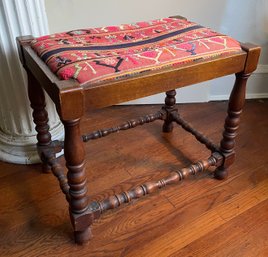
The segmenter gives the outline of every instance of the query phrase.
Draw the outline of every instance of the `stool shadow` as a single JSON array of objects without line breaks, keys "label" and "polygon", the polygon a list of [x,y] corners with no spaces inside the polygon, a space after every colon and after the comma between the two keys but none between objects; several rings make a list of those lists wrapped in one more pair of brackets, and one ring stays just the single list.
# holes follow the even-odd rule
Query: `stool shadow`
[{"label": "stool shadow", "polygon": [[153,124],[156,125],[154,129],[145,128],[158,142],[160,144],[164,145],[169,152],[170,153],[174,156],[175,156],[177,160],[181,162],[182,164],[186,166],[191,164],[193,162],[192,161],[191,157],[185,155],[179,148],[175,146],[174,141],[174,136],[172,133],[174,132],[166,133],[162,132],[162,124],[158,123]]}]

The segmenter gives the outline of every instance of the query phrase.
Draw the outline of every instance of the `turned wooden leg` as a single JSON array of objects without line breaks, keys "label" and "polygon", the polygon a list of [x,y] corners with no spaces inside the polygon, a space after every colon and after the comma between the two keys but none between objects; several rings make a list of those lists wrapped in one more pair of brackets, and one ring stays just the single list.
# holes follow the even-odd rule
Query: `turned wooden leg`
[{"label": "turned wooden leg", "polygon": [[249,78],[250,74],[238,73],[236,75],[236,79],[231,95],[230,94],[227,116],[225,122],[224,128],[223,137],[220,143],[220,152],[224,155],[225,159],[224,160],[224,164],[218,168],[215,172],[215,177],[218,179],[223,179],[227,178],[228,174],[228,168],[234,161],[235,157],[235,153],[234,149],[235,145],[235,139],[239,125],[240,119],[240,115],[241,115],[245,100],[245,96],[247,79]]},{"label": "turned wooden leg", "polygon": [[170,112],[173,111],[175,111],[176,97],[175,99],[176,94],[176,90],[171,90],[166,92],[165,104],[163,108],[163,109],[167,111],[167,114],[165,119],[164,122],[162,129],[163,132],[172,132],[173,128],[173,119],[171,114],[170,116]]},{"label": "turned wooden leg", "polygon": [[69,209],[70,215],[74,229],[75,243],[82,244],[88,241],[91,237],[91,232],[90,227],[87,221],[79,221],[77,217],[82,216],[85,214],[88,208],[87,189],[87,181],[85,171],[85,151],[80,132],[80,119],[64,121],[63,122],[65,129],[65,135],[64,150],[66,162],[66,166],[68,170],[67,176],[70,189],[69,190],[70,199],[69,204]]},{"label": "turned wooden leg", "polygon": [[[38,143],[37,144],[37,148],[47,146],[51,144],[51,135],[49,132],[48,118],[48,114],[45,108],[46,106],[45,101],[45,97],[43,89],[35,78],[30,71],[27,71],[28,79],[28,94],[31,104],[32,110],[33,108],[33,115],[32,113],[34,123],[36,124],[37,138]],[[38,149],[41,160],[43,162],[42,166],[43,172],[48,173],[51,169],[51,167],[47,162],[43,154]]]}]

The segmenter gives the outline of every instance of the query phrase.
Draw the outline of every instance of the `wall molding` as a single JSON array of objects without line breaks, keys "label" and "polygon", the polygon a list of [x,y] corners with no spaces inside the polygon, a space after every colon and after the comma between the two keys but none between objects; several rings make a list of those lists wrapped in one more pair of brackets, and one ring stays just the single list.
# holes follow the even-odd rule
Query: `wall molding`
[{"label": "wall molding", "polygon": [[[268,93],[247,93],[246,95],[246,99],[259,99],[268,98]],[[223,95],[213,95],[210,97],[210,101],[217,101],[228,100],[229,98],[229,94]]]}]

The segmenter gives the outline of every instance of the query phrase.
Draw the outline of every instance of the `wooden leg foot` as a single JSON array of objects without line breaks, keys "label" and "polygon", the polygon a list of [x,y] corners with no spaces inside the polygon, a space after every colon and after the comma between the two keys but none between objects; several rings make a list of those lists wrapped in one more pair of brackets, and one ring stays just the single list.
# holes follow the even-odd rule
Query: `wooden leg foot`
[{"label": "wooden leg foot", "polygon": [[219,180],[222,180],[227,179],[228,175],[228,170],[225,168],[220,168],[220,167],[216,169],[214,173],[214,177]]},{"label": "wooden leg foot", "polygon": [[90,227],[86,228],[85,230],[81,231],[74,231],[75,244],[76,243],[80,245],[88,243],[89,241],[92,237],[92,235]]}]

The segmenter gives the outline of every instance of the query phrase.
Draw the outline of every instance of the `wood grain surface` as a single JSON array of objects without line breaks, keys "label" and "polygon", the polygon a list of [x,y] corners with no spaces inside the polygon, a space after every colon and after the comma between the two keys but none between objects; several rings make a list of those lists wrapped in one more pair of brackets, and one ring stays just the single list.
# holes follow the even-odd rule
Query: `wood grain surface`
[{"label": "wood grain surface", "polygon": [[[67,204],[55,178],[50,174],[41,173],[41,165],[17,165],[0,162],[0,185],[1,189],[0,200],[0,256],[135,256],[148,256],[153,257],[164,256],[203,256],[260,257],[268,256],[268,110],[268,100],[247,101],[241,119],[241,123],[236,144],[237,160],[231,167],[228,179],[221,181],[212,178],[211,173],[207,172],[148,196],[125,205],[115,210],[108,211],[92,225],[93,238],[87,245],[79,246],[74,243],[72,236],[72,228],[70,223]],[[156,121],[135,129],[115,133],[106,138],[90,141],[86,145],[86,165],[89,194],[92,200],[99,200],[142,183],[160,178],[179,168],[186,166],[190,163],[209,156],[209,151],[178,126],[174,126],[173,133],[162,133],[162,121]],[[180,114],[197,128],[216,142],[220,141],[227,105],[226,101],[213,103],[178,105]],[[83,133],[92,131],[122,123],[126,120],[159,110],[159,106],[121,106],[111,107],[89,113],[81,123]],[[98,121],[100,114],[103,118]]]}]

